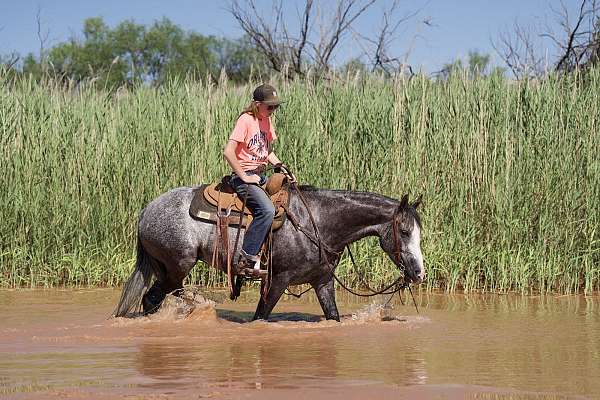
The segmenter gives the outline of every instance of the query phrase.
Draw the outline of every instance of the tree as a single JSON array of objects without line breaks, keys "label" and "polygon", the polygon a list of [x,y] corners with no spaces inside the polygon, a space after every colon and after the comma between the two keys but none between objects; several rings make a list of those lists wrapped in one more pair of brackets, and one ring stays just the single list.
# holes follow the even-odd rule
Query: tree
[{"label": "tree", "polygon": [[16,66],[20,58],[15,52],[7,56],[0,56],[0,82],[1,82],[13,79],[19,75],[18,69],[17,71]]},{"label": "tree", "polygon": [[352,58],[347,62],[340,68],[340,72],[345,75],[350,75],[363,74],[368,72],[368,66],[359,58]]},{"label": "tree", "polygon": [[272,11],[272,20],[268,21],[264,16],[264,12],[257,7],[255,0],[232,0],[228,9],[257,50],[262,54],[273,70],[283,73],[289,78],[306,75],[309,69],[315,70],[317,74],[322,74],[333,69],[332,61],[341,41],[351,32],[368,44],[362,47],[375,47],[372,51],[365,50],[365,55],[370,58],[374,69],[382,69],[388,71],[393,67],[397,68],[400,64],[398,58],[389,54],[389,47],[391,40],[399,25],[414,15],[398,19],[395,15],[399,3],[395,0],[389,9],[384,12],[384,24],[378,34],[362,35],[355,32],[354,26],[357,20],[372,7],[376,0],[341,0],[319,3],[324,8],[318,8],[313,0],[306,0],[299,13],[297,33],[292,33],[290,21],[286,21],[284,1],[275,2]]},{"label": "tree", "polygon": [[245,82],[252,78],[253,74],[257,78],[264,78],[264,74],[269,71],[269,65],[268,61],[261,52],[257,51],[247,36],[244,36],[236,40],[232,40],[225,38],[212,38],[210,49],[216,59],[216,68],[214,73],[224,70],[231,81],[238,83]]},{"label": "tree", "polygon": [[84,40],[80,43],[76,38],[72,38],[69,42],[58,44],[49,51],[47,58],[49,64],[56,75],[65,79],[71,79],[77,82],[87,79],[94,79],[104,86],[119,86],[127,81],[127,67],[119,61],[119,53],[113,39],[111,30],[100,17],[85,19],[83,32]]},{"label": "tree", "polygon": [[[214,39],[191,32],[187,33],[167,19],[163,19],[148,27],[137,24],[131,20],[122,22],[112,29],[105,24],[101,17],[85,19],[82,39],[72,38],[67,42],[60,43],[48,51],[46,59],[52,73],[57,77],[78,82],[85,80],[93,80],[105,87],[112,87],[143,83],[159,85],[170,78],[187,76],[202,78],[220,73],[220,67],[217,62],[216,54],[211,50]],[[33,55],[29,55],[24,62],[24,72],[38,76],[43,74],[42,61],[37,61]]]},{"label": "tree", "polygon": [[[552,9],[556,21],[560,29],[558,33],[548,27],[542,32],[535,32],[531,29],[526,28],[515,22],[512,33],[503,32],[493,45],[496,51],[517,78],[539,77],[551,70],[561,73],[567,73],[579,68],[586,68],[598,63],[600,56],[600,4],[595,0],[580,0],[577,14],[573,19],[563,2],[559,10]],[[539,50],[543,48],[542,42],[544,39],[548,41],[555,52],[554,60],[548,60],[545,52]]]},{"label": "tree", "polygon": [[496,67],[492,68],[490,62],[490,55],[480,53],[477,51],[469,51],[466,63],[466,65],[460,58],[451,63],[445,64],[439,73],[441,78],[446,79],[452,75],[458,73],[463,74],[470,78],[473,78],[485,76],[492,74],[502,74],[504,73],[503,69]]},{"label": "tree", "polygon": [[20,59],[20,57],[17,53],[13,52],[13,53],[4,56],[0,55],[0,65],[1,65],[6,69],[12,69],[16,66]]},{"label": "tree", "polygon": [[596,63],[600,55],[600,8],[598,4],[595,0],[583,0],[580,5],[578,18],[577,16],[574,26],[570,25],[569,16],[565,6],[562,4],[562,11],[555,11],[563,31],[563,39],[560,37],[549,32],[542,35],[549,37],[555,43],[562,55],[561,54],[555,65],[556,71],[565,71],[569,72],[577,68]]}]

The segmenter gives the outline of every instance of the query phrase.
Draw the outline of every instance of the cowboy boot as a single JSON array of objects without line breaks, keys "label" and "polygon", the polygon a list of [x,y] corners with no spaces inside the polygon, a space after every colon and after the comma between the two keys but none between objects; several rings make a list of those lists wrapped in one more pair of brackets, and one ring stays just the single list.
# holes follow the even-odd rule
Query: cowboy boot
[{"label": "cowboy boot", "polygon": [[240,255],[239,260],[235,268],[234,272],[236,275],[240,275],[250,279],[260,279],[264,278],[268,275],[268,271],[265,269],[260,269],[260,256],[252,256],[243,252]]}]

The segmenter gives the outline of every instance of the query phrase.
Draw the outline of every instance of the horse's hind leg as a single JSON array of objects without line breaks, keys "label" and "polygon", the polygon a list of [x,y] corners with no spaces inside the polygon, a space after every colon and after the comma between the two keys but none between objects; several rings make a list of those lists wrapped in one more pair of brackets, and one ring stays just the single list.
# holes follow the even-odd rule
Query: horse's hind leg
[{"label": "horse's hind leg", "polygon": [[153,285],[143,297],[142,302],[144,314],[150,314],[156,312],[159,308],[167,294],[174,293],[179,289],[183,289],[183,281],[195,264],[196,262],[195,258],[189,258],[183,259],[178,263],[165,264],[165,274],[155,281]]},{"label": "horse's hind leg", "polygon": [[165,297],[167,293],[163,290],[161,286],[161,282],[155,281],[153,285],[143,297],[142,299],[143,311],[145,315],[153,313],[157,311]]},{"label": "horse's hind leg", "polygon": [[171,294],[178,295],[177,290],[183,288],[183,279],[174,282],[170,280],[166,282],[155,281],[153,285],[143,297],[142,302],[144,314],[151,314],[157,311],[165,298],[167,294]]},{"label": "horse's hind leg", "polygon": [[334,282],[332,277],[327,280],[322,281],[312,284],[312,285],[315,290],[316,294],[325,316],[329,320],[334,319],[332,320],[340,321],[339,315],[335,299],[335,295]]}]

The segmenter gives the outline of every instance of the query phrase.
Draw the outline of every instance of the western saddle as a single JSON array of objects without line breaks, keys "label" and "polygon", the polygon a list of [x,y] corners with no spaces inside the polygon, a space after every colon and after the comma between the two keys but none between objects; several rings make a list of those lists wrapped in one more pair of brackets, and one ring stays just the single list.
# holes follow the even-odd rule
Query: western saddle
[{"label": "western saddle", "polygon": [[[208,185],[204,185],[194,190],[194,195],[190,207],[190,215],[197,219],[213,222],[218,222],[220,217],[224,216],[229,217],[229,225],[240,225],[239,219],[242,209],[243,201],[235,192],[230,183],[231,176],[226,176],[221,179],[221,182]],[[272,231],[279,229],[285,220],[285,207],[287,207],[289,196],[289,191],[287,185],[287,179],[285,175],[281,173],[274,173],[269,178],[263,188],[271,199],[276,211],[272,226]],[[246,227],[252,222],[252,212],[246,207],[244,207],[241,227]]]},{"label": "western saddle", "polygon": [[[234,275],[232,266],[234,254],[238,249],[230,249],[228,230],[229,226],[235,226],[238,230],[235,241],[235,247],[237,247],[240,229],[248,227],[252,220],[252,213],[236,193],[230,183],[231,176],[224,176],[220,182],[201,186],[195,189],[189,211],[190,215],[196,219],[211,223],[215,223],[216,229],[211,265],[227,273],[231,299],[238,298],[242,279],[236,278],[236,288],[233,287]],[[286,175],[282,173],[273,173],[263,188],[270,197],[276,211],[270,233],[280,228],[285,221],[286,213],[289,197],[288,183]],[[270,261],[270,250],[271,234],[269,235],[263,246],[262,254],[267,256],[267,265]],[[270,271],[262,288],[267,292],[270,285]]]}]

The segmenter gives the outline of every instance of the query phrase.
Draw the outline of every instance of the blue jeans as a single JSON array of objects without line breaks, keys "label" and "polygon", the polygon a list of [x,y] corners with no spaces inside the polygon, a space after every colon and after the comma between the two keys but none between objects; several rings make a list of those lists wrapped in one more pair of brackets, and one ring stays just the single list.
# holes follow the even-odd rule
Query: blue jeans
[{"label": "blue jeans", "polygon": [[244,183],[237,175],[233,174],[231,184],[243,203],[246,196],[246,206],[252,212],[253,218],[252,222],[246,229],[242,246],[242,250],[248,255],[253,256],[257,255],[270,229],[275,214],[275,210],[272,201],[263,189],[257,185]]}]

